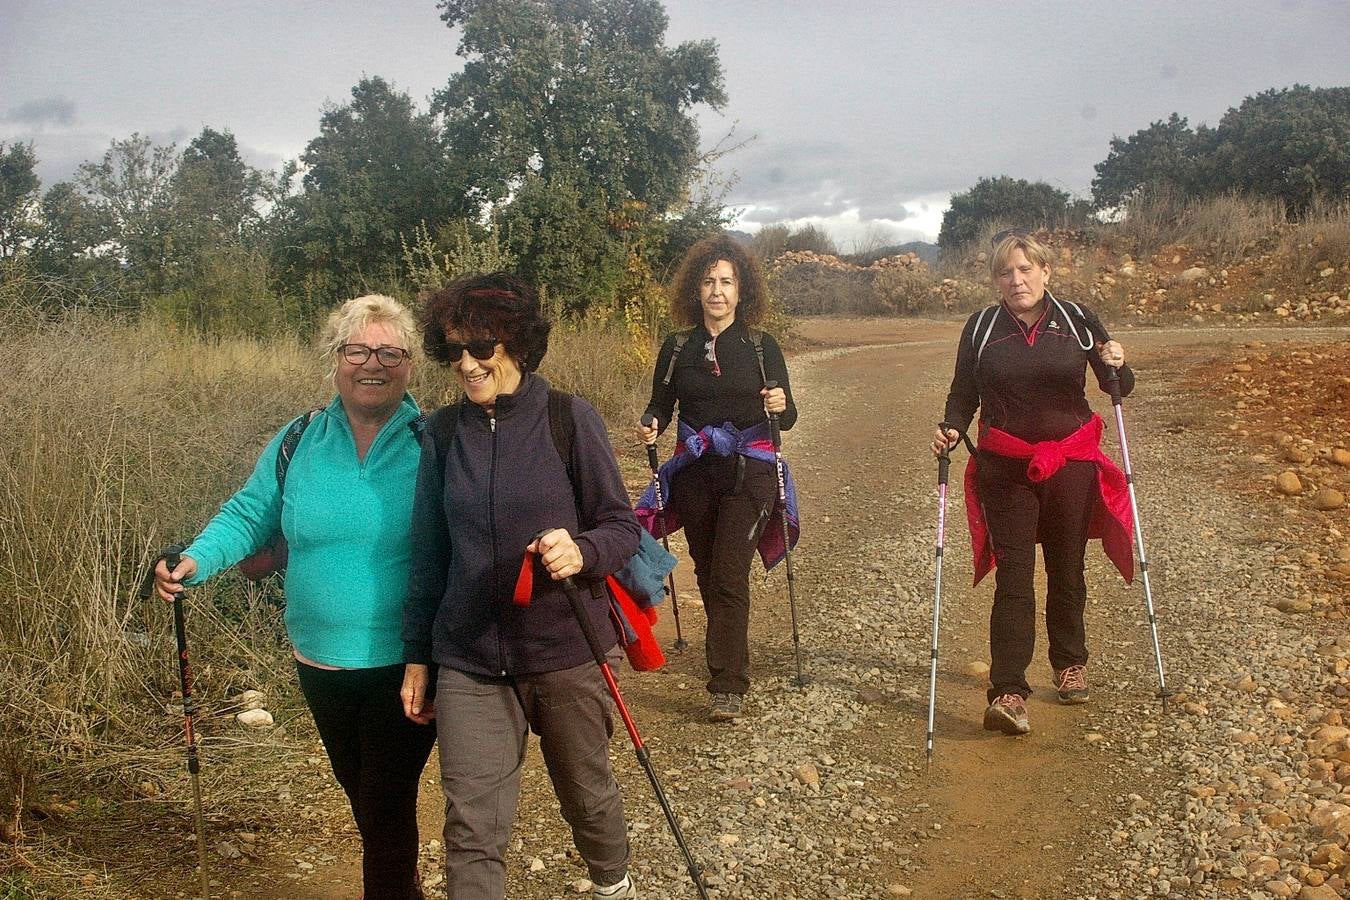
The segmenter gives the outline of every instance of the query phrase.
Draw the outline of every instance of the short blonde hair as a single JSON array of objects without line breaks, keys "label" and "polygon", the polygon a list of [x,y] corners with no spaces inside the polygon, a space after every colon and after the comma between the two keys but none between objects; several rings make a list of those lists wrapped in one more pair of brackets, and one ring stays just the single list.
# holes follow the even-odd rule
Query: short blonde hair
[{"label": "short blonde hair", "polygon": [[370,294],[348,300],[329,315],[321,332],[319,341],[322,353],[331,360],[330,376],[336,373],[336,353],[339,347],[348,342],[350,338],[372,324],[383,324],[391,329],[404,349],[410,354],[414,352],[416,327],[412,314],[404,305],[394,298],[384,295]]},{"label": "short blonde hair", "polygon": [[1001,270],[1006,267],[1013,252],[1019,249],[1023,251],[1028,260],[1047,270],[1050,266],[1051,254],[1049,248],[1029,235],[1011,233],[998,242],[990,257],[990,271],[991,279],[997,282]]}]

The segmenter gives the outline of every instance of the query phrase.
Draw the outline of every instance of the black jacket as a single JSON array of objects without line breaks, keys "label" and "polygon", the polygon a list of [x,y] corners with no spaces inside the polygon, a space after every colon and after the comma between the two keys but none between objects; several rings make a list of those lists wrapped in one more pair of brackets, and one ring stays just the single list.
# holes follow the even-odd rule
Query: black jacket
[{"label": "black jacket", "polygon": [[413,509],[411,578],[403,629],[406,662],[435,663],[482,675],[536,674],[577,666],[593,658],[561,587],[536,561],[533,601],[527,608],[514,605],[511,598],[525,548],[539,531],[562,526],[573,535],[583,555],[582,573],[577,576],[594,628],[608,650],[616,640],[602,577],[621,568],[637,549],[640,527],[631,509],[602,418],[587,401],[574,396],[573,486],[552,439],[547,410],[548,385],[541,376],[526,375],[516,393],[497,397],[494,420],[479,406],[461,398],[451,446],[435,446],[435,428],[427,428]]},{"label": "black jacket", "polygon": [[[1092,418],[1092,411],[1085,396],[1086,368],[1090,365],[1101,389],[1106,392],[1108,368],[1095,350],[1084,350],[1073,330],[1083,335],[1085,326],[1094,345],[1111,339],[1097,316],[1084,306],[1062,302],[1047,302],[1046,311],[1033,327],[1025,325],[1003,304],[971,315],[962,332],[943,421],[964,432],[979,407],[982,422],[1030,442],[1062,439]],[[1127,365],[1118,370],[1123,397],[1133,390],[1135,376]],[[980,320],[983,312],[994,317]]]},{"label": "black jacket", "polygon": [[[767,419],[760,390],[765,386],[756,352],[746,325],[739,318],[718,336],[712,347],[708,346],[711,336],[702,325],[695,327],[679,353],[670,386],[663,384],[677,335],[668,336],[659,352],[655,367],[651,398],[645,413],[655,416],[661,431],[669,426],[677,400],[680,408],[679,418],[697,431],[708,425],[720,426],[729,421],[741,431]],[[795,423],[797,413],[782,352],[773,337],[767,333],[762,336],[765,376],[783,389],[787,398],[787,408],[779,417],[780,429],[786,431]]]}]

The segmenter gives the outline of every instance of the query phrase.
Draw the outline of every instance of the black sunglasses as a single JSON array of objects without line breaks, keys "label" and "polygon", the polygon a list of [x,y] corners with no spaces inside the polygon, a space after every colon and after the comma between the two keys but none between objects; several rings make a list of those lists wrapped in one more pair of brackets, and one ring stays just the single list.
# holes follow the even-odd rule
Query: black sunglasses
[{"label": "black sunglasses", "polygon": [[445,358],[453,362],[458,361],[466,349],[473,358],[480,360],[487,360],[493,357],[497,345],[504,342],[494,338],[468,340],[464,342],[454,341],[445,341]]},{"label": "black sunglasses", "polygon": [[990,240],[991,247],[996,247],[1004,240],[1013,236],[1024,238],[1030,237],[1030,231],[1024,229],[1018,228],[1016,229],[1008,229],[1000,231],[993,235]]}]

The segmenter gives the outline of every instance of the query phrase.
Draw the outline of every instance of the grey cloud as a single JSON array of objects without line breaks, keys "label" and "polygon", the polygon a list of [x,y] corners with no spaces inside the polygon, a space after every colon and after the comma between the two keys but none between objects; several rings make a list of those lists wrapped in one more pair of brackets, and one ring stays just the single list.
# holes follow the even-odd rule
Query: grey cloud
[{"label": "grey cloud", "polygon": [[76,108],[72,101],[62,96],[53,96],[30,101],[10,109],[4,116],[5,121],[31,126],[55,125],[69,126],[74,124]]}]

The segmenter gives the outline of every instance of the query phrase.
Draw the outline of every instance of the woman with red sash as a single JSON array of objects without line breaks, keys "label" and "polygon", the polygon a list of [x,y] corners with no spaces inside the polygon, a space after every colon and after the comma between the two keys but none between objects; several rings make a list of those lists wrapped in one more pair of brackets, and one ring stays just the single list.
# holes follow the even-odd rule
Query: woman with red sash
[{"label": "woman with red sash", "polygon": [[1124,361],[1124,351],[1088,308],[1055,298],[1048,288],[1051,272],[1049,250],[1034,238],[1020,233],[997,235],[989,269],[1002,301],[971,316],[963,330],[942,425],[935,431],[932,448],[935,455],[955,445],[980,409],[978,448],[966,472],[966,496],[975,563],[975,583],[995,567],[995,591],[990,623],[991,668],[984,728],[1014,735],[1030,732],[1024,699],[1032,692],[1025,675],[1034,651],[1036,600],[1034,590],[1035,544],[1041,543],[1047,577],[1046,617],[1050,664],[1059,701],[1068,705],[1088,702],[1084,559],[1087,541],[1096,536],[1128,582],[1132,577],[1131,517],[1125,476],[1099,449],[1103,423],[1085,399],[1086,371],[1090,365],[1101,390],[1108,391],[1108,378],[1119,377],[1122,396],[1132,391],[1135,377]]}]

